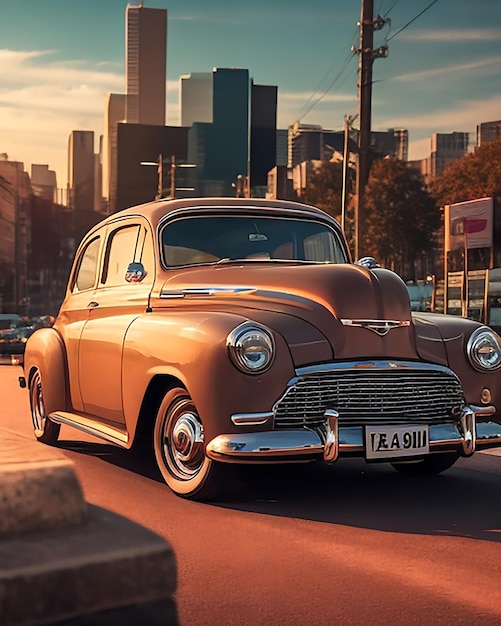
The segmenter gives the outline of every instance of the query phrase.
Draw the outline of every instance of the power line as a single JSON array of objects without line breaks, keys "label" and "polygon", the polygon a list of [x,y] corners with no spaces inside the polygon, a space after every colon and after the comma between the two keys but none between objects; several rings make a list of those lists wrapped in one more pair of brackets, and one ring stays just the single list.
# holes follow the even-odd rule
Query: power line
[{"label": "power line", "polygon": [[[298,121],[302,120],[307,115],[320,103],[331,90],[344,73],[354,55],[350,54],[345,60],[341,69],[325,90],[314,100],[315,96],[320,93],[320,86],[316,91],[311,94],[301,109],[303,112],[298,116]],[[385,38],[385,44],[389,42],[418,19],[432,7],[439,0],[434,0],[414,17],[400,28],[392,35]],[[395,0],[390,7],[384,14],[383,17],[386,18],[399,2],[399,0]],[[324,82],[334,66],[331,66],[322,79],[319,84],[320,85]],[[381,10],[385,0],[382,0],[380,6]],[[353,41],[357,30],[351,40]],[[389,20],[384,20],[388,22]]]},{"label": "power line", "polygon": [[433,1],[412,19],[403,26],[390,37],[389,36],[386,40],[387,42],[391,40],[409,26],[420,17],[427,11],[435,4],[439,1],[437,0],[433,0]]},{"label": "power line", "polygon": [[[329,93],[346,69],[352,57],[351,52],[346,58],[341,69],[328,86],[310,106],[308,106],[321,91],[321,85],[325,82],[335,65],[331,65],[320,82],[318,86],[303,105],[301,109],[302,113],[299,113],[298,121],[304,118],[325,96]],[[357,29],[355,29],[351,40],[352,44],[357,34]]]},{"label": "power line", "polygon": [[[346,69],[348,67],[349,63],[353,57],[353,54],[350,54],[346,59],[341,69],[336,76],[329,85],[313,103],[308,107],[306,109],[299,118],[298,121],[302,119],[329,93],[336,83],[339,80]],[[310,97],[309,101],[311,101],[315,94]]]},{"label": "power line", "polygon": [[[383,15],[384,18],[385,16],[385,19],[398,3],[399,1],[400,0],[395,0],[392,5]],[[379,13],[381,13],[382,7],[382,2]]]}]

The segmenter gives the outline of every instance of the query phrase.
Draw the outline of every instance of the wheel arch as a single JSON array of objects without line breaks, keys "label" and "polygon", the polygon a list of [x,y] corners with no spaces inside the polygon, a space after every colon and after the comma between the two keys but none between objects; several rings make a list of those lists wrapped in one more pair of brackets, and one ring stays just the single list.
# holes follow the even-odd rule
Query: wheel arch
[{"label": "wheel arch", "polygon": [[151,441],[153,430],[158,409],[167,391],[175,387],[187,388],[182,380],[171,374],[157,374],[152,377],[149,383],[144,394],[139,411],[137,422],[134,434],[131,440],[131,445],[147,440]]},{"label": "wheel arch", "polygon": [[54,328],[41,328],[30,337],[26,345],[24,360],[24,370],[29,386],[37,368],[40,372],[41,378],[43,383],[44,403],[47,415],[58,410],[67,410],[68,388],[68,377],[66,351],[62,337]]}]

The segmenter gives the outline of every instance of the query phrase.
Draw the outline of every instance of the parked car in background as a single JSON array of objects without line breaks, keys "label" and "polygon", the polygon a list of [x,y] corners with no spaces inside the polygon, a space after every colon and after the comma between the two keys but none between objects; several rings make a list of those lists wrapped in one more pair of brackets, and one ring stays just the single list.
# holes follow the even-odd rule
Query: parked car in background
[{"label": "parked car in background", "polygon": [[353,264],[339,223],[319,209],[303,204],[276,200],[228,198],[203,198],[152,202],[111,215],[89,231],[78,248],[65,297],[53,327],[38,329],[28,340],[21,386],[27,384],[35,435],[42,442],[55,443],[63,423],[127,449],[143,434],[151,437],[153,453],[167,485],[179,496],[205,500],[215,497],[227,484],[234,464],[292,463],[321,460],[330,463],[346,457],[360,457],[371,463],[386,462],[405,475],[437,473],[451,467],[458,458],[471,456],[476,450],[501,445],[501,349],[499,336],[482,324],[464,318],[412,311],[406,284],[394,273],[366,260]]},{"label": "parked car in background", "polygon": [[39,328],[48,327],[52,325],[55,318],[49,315],[31,318],[26,316],[22,317],[18,315],[2,314],[0,317],[0,362],[7,362],[13,365],[22,365],[23,362],[25,349],[28,338]]},{"label": "parked car in background", "polygon": [[33,332],[34,328],[30,326],[17,326],[15,327],[0,329],[0,361],[7,362],[13,365],[18,365],[22,364],[27,340]]}]

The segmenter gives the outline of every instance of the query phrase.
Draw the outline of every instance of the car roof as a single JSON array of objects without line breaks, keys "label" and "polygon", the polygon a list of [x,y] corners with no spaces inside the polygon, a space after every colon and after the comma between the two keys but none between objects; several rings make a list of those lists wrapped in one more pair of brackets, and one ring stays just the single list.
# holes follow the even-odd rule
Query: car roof
[{"label": "car roof", "polygon": [[285,200],[256,198],[206,197],[202,198],[168,199],[159,200],[131,207],[112,214],[100,222],[99,226],[120,219],[139,215],[143,216],[156,228],[163,219],[173,213],[191,209],[236,208],[243,210],[247,209],[251,211],[256,209],[274,214],[281,212],[291,214],[296,214],[300,213],[304,216],[323,219],[328,221],[339,228],[338,223],[324,211],[316,207],[303,203]]}]

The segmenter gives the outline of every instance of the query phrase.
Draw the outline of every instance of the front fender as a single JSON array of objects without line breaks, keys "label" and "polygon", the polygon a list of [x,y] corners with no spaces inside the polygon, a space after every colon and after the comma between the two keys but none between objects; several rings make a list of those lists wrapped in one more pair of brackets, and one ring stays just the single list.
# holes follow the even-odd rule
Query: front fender
[{"label": "front fender", "polygon": [[179,379],[189,391],[204,422],[204,428],[208,440],[218,434],[239,431],[230,420],[231,413],[270,411],[273,404],[283,392],[295,370],[289,348],[281,335],[275,332],[276,354],[272,368],[261,375],[245,375],[233,365],[228,355],[226,341],[227,334],[247,318],[232,313],[220,312],[203,313],[191,311],[173,315],[152,314],[136,319],[128,330],[124,344],[122,371],[123,377],[123,408],[128,431],[133,433],[145,390],[154,375],[163,374]]},{"label": "front fender", "polygon": [[44,406],[47,414],[60,410],[67,410],[67,375],[65,346],[59,333],[53,328],[40,328],[27,341],[24,358],[24,371],[26,379],[29,384],[35,368],[39,369],[42,381],[44,398]]}]

